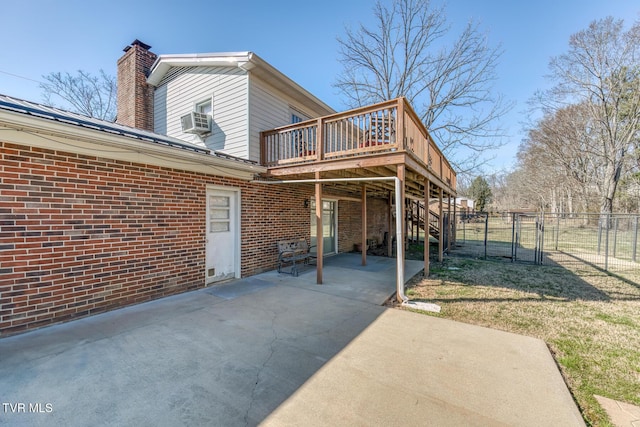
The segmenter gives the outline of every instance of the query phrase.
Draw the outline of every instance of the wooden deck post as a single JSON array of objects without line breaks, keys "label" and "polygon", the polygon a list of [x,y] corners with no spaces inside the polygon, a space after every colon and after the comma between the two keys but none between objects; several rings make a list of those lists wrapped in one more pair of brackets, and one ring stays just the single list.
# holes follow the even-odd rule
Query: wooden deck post
[{"label": "wooden deck post", "polygon": [[419,244],[420,238],[420,223],[419,225],[420,219],[419,217],[420,213],[420,201],[414,201],[412,208],[412,215],[414,216],[414,220],[412,226],[416,230],[412,231],[412,237],[416,244]]},{"label": "wooden deck post", "polygon": [[396,119],[397,124],[396,129],[396,137],[400,139],[396,141],[398,149],[406,150],[405,119],[405,98],[401,97],[402,98],[398,98],[397,106]]},{"label": "wooden deck post", "polygon": [[428,277],[429,275],[430,262],[429,257],[429,207],[430,185],[431,185],[428,177],[425,177],[424,192],[424,216],[423,220],[424,236],[424,277]]},{"label": "wooden deck post", "polygon": [[439,208],[439,231],[438,254],[438,258],[439,262],[443,262],[444,240],[444,222],[443,199],[443,189],[439,188],[438,196]]},{"label": "wooden deck post", "polygon": [[410,228],[410,242],[415,242],[415,234],[414,234],[416,222],[414,216],[414,202],[413,200],[409,200],[409,210],[408,215],[411,219],[411,222],[409,226]]},{"label": "wooden deck post", "polygon": [[260,132],[260,164],[262,165],[266,165],[267,163],[267,150],[266,137],[264,132]]},{"label": "wooden deck post", "polygon": [[317,121],[316,138],[316,152],[317,160],[322,160],[324,157],[324,129],[323,124],[324,122],[321,116]]},{"label": "wooden deck post", "polygon": [[362,211],[361,215],[362,219],[362,247],[361,245],[362,253],[362,265],[366,267],[367,237],[367,206],[366,191],[367,193],[366,185],[362,184],[362,194],[361,205]]},{"label": "wooden deck post", "polygon": [[[317,284],[323,284],[323,245],[324,241],[323,232],[323,214],[322,191],[322,183],[316,181],[315,186],[315,204],[316,226],[316,232],[317,240],[316,238],[317,260]],[[315,172],[315,179],[320,180],[320,172]]]},{"label": "wooden deck post", "polygon": [[393,248],[392,243],[394,234],[393,229],[394,231],[393,222],[393,193],[389,190],[389,199],[388,226],[387,243],[388,257],[393,257]]},{"label": "wooden deck post", "polygon": [[[409,241],[409,223],[408,219],[407,200],[403,198],[403,218],[404,222],[403,223],[404,236],[403,243],[406,251],[408,249]],[[405,171],[406,173],[406,168]],[[404,184],[404,179],[403,182]]]}]

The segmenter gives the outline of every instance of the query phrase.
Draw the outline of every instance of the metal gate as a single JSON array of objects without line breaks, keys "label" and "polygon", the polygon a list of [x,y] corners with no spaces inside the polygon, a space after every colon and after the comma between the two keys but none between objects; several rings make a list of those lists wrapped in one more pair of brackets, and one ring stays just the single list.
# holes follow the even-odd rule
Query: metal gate
[{"label": "metal gate", "polygon": [[544,255],[544,215],[541,216],[532,214],[520,213],[512,213],[511,221],[513,226],[512,234],[511,261],[531,262],[537,264],[542,264]]}]

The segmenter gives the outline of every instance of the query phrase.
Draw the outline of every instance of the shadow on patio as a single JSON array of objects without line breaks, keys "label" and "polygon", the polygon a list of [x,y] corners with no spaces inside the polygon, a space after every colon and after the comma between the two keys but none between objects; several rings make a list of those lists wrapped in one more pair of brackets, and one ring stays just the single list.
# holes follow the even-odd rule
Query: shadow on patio
[{"label": "shadow on patio", "polygon": [[[463,423],[497,423],[579,425],[579,415],[543,342],[537,340],[382,307],[381,303],[395,291],[395,260],[371,258],[367,267],[359,266],[359,255],[346,254],[326,259],[324,285],[315,285],[313,274],[303,273],[298,278],[270,272],[231,283],[173,296],[0,340],[2,358],[0,392],[4,403],[39,403],[50,412],[4,410],[1,421],[11,425],[226,425],[256,425],[264,421],[277,425],[414,424],[428,420],[451,425]],[[423,263],[407,261],[407,276],[419,272]]]}]

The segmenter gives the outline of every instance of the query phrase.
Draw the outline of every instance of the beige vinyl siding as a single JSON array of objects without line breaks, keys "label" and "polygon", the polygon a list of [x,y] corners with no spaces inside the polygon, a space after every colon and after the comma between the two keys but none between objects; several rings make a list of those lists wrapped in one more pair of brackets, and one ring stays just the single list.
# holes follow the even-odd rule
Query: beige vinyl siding
[{"label": "beige vinyl siding", "polygon": [[291,123],[292,106],[297,112],[297,116],[301,113],[309,118],[314,118],[320,116],[310,108],[300,105],[264,81],[256,78],[251,78],[249,88],[251,104],[250,115],[249,147],[250,159],[255,160],[259,160],[260,156],[260,132],[266,130],[289,124]]},{"label": "beige vinyl siding", "polygon": [[[244,158],[249,158],[247,122],[248,101],[247,80],[246,72],[238,68],[226,67],[189,67],[172,70],[171,77],[163,80],[156,89],[154,95],[154,126],[156,132],[171,136],[218,151]],[[212,134],[204,139],[197,135],[182,132],[180,118],[194,109],[195,104],[213,98]]]}]

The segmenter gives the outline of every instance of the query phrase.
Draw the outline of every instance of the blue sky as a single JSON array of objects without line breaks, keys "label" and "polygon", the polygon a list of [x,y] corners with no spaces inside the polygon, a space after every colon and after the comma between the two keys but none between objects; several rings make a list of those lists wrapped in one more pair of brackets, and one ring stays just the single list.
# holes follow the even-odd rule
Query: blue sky
[{"label": "blue sky", "polygon": [[[326,0],[322,2],[280,1],[223,1],[217,0],[172,2],[140,0],[115,0],[98,2],[91,0],[22,0],[3,2],[0,30],[0,93],[39,102],[43,99],[37,81],[50,72],[84,70],[94,73],[101,69],[115,76],[117,59],[121,56],[123,48],[136,38],[152,46],[152,51],[158,54],[195,53],[226,51],[253,51],[337,110],[345,108],[341,98],[332,85],[341,69],[337,59],[338,45],[335,38],[343,35],[345,27],[372,22],[372,0]],[[484,172],[510,168],[514,164],[517,148],[523,136],[522,125],[526,103],[536,90],[546,88],[545,76],[550,57],[566,52],[569,35],[587,27],[592,20],[612,16],[623,19],[627,25],[640,18],[640,4],[635,0],[544,0],[530,1],[508,0],[449,0],[445,14],[455,31],[472,19],[479,21],[492,45],[501,44],[504,51],[500,64],[495,89],[516,103],[513,109],[502,121],[509,135],[504,146]]]}]

